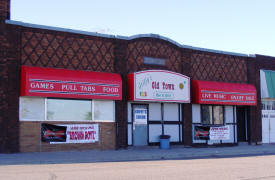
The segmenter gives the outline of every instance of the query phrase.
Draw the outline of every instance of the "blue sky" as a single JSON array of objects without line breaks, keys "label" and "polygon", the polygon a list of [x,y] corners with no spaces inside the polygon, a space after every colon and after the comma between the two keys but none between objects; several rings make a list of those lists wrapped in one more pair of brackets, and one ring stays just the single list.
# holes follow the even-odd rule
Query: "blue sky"
[{"label": "blue sky", "polygon": [[219,50],[248,54],[259,54],[275,56],[275,0],[169,0],[141,0],[137,1],[125,0],[117,0],[115,1],[107,0],[16,0],[11,0],[11,19],[19,21],[43,25],[53,26],[115,35],[129,36],[149,33],[158,34],[169,38],[181,44],[198,47]]}]

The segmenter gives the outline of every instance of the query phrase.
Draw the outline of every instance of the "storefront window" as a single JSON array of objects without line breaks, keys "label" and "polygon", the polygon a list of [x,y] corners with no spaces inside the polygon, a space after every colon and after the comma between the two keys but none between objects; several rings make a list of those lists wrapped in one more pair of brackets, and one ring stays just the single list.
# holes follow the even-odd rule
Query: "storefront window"
[{"label": "storefront window", "polygon": [[202,124],[217,125],[224,124],[224,113],[223,106],[217,106],[207,105],[203,105],[201,106],[202,118]]},{"label": "storefront window", "polygon": [[94,120],[109,121],[113,121],[115,120],[114,113],[114,103],[113,101],[99,100],[93,100],[94,116]]},{"label": "storefront window", "polygon": [[20,97],[20,118],[22,120],[33,120],[35,121],[40,120],[44,120],[45,118],[45,102],[44,98],[32,97]]},{"label": "storefront window", "polygon": [[202,105],[202,123],[205,124],[213,124],[213,120],[212,115],[213,114],[212,111],[212,106],[206,106]]},{"label": "storefront window", "polygon": [[67,99],[46,98],[38,97],[20,97],[20,108],[19,106],[20,114],[20,121],[92,121],[102,121],[115,122],[115,105],[114,101],[110,100],[89,100]]},{"label": "storefront window", "polygon": [[59,99],[47,99],[47,120],[92,120],[92,112],[91,114],[92,109],[91,105],[91,101],[87,100],[77,100]]}]

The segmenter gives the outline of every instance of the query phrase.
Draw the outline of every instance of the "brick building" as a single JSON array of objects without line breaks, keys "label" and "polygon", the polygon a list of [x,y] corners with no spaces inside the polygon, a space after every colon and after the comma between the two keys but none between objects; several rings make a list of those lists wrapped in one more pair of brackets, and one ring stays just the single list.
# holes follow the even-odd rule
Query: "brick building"
[{"label": "brick building", "polygon": [[[171,137],[171,143],[189,146],[204,145],[236,145],[241,142],[256,144],[262,141],[261,101],[260,88],[260,69],[273,69],[274,58],[211,50],[181,45],[167,38],[152,34],[129,37],[115,36],[30,24],[9,20],[10,0],[0,0],[0,7],[0,105],[0,152],[23,152],[69,150],[126,148],[128,146],[155,145],[159,143],[159,135],[168,133]],[[96,136],[90,140],[84,137],[89,132]],[[149,77],[148,82],[141,78]],[[113,92],[107,88],[116,88]],[[142,86],[140,93],[137,88]]]}]

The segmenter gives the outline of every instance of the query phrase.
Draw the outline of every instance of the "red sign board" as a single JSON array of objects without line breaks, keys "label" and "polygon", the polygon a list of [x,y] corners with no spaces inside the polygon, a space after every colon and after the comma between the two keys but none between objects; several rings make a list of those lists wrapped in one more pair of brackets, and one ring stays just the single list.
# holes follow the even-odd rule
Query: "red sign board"
[{"label": "red sign board", "polygon": [[122,83],[121,78],[119,74],[106,73],[98,72],[80,71],[60,69],[46,68],[22,66],[21,71],[21,96],[30,96],[53,97],[70,98],[93,99],[101,99],[122,100]]},{"label": "red sign board", "polygon": [[235,105],[257,105],[257,100],[256,89],[253,85],[247,84],[224,83],[218,82],[204,81],[194,80],[192,82],[193,99],[193,103],[202,104],[214,104]]}]

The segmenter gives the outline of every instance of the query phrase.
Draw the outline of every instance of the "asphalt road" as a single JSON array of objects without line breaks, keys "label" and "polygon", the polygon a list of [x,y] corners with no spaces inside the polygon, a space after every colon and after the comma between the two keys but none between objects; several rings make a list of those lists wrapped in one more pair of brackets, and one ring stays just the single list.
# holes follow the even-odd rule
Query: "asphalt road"
[{"label": "asphalt road", "polygon": [[62,180],[83,179],[87,180],[91,179],[96,180],[137,180],[156,179],[161,180],[166,179],[173,180],[177,179],[198,180],[225,180],[229,179],[240,180],[268,180],[275,179],[275,155],[270,156],[256,156],[232,158],[204,159],[186,160],[147,161],[125,162],[90,163],[74,164],[54,164],[32,165],[4,165],[0,166],[0,179],[7,180]]}]

